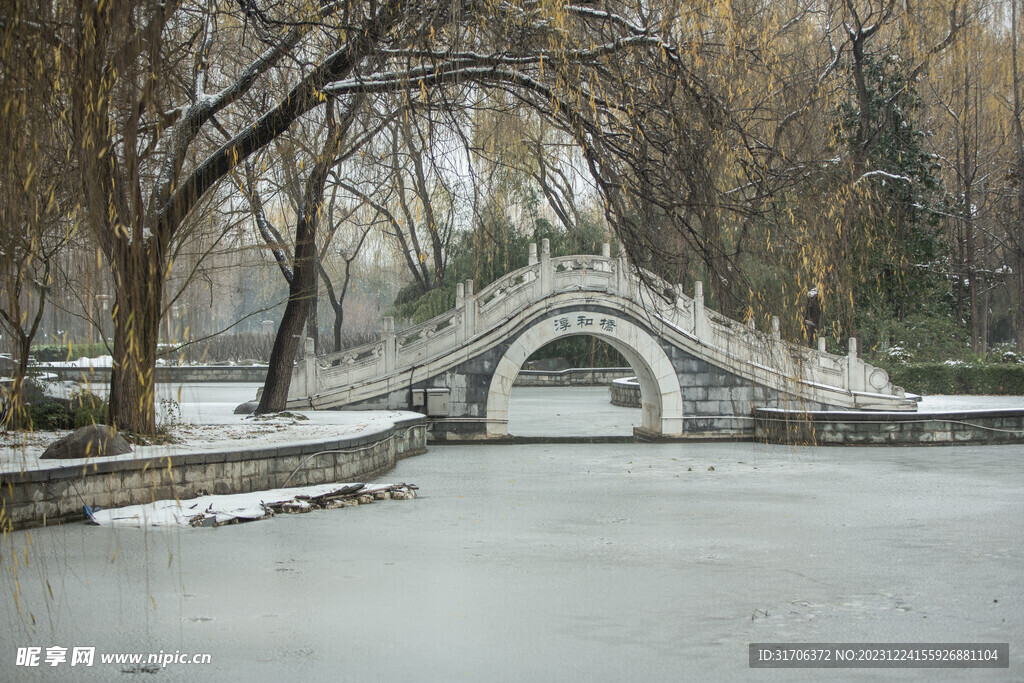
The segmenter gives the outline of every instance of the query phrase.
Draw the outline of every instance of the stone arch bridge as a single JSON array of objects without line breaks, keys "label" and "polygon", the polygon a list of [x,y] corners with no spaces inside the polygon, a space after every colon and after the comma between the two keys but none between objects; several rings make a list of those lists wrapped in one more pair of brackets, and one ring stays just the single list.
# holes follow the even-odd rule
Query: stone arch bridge
[{"label": "stone arch bridge", "polygon": [[458,286],[455,309],[396,334],[392,318],[385,318],[380,341],[337,353],[313,356],[312,340],[306,339],[305,354],[293,371],[288,408],[342,409],[414,409],[430,415],[434,439],[478,439],[507,436],[509,396],[519,369],[534,351],[561,337],[588,334],[606,341],[626,358],[639,380],[642,410],[641,436],[672,437],[751,433],[754,408],[916,410],[916,403],[891,384],[887,373],[860,360],[854,339],[845,357],[826,353],[822,342],[816,351],[781,339],[777,318],[766,333],[705,308],[700,282],[691,299],[678,288],[664,287],[674,301],[648,291],[623,258],[612,258],[607,244],[602,254],[551,258],[545,239],[538,258],[536,245],[531,245],[529,264],[474,293],[472,280]]}]

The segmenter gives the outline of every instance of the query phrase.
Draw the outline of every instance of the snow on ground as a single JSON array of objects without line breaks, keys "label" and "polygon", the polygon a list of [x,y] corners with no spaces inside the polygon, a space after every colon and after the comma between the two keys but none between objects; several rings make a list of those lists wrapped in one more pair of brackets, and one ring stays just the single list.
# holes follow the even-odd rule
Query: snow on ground
[{"label": "snow on ground", "polygon": [[930,396],[923,396],[918,405],[918,412],[952,412],[972,410],[1024,409],[1024,396],[985,396],[963,395],[934,395]]},{"label": "snow on ground", "polygon": [[164,426],[174,443],[149,446],[134,446],[134,453],[103,458],[40,461],[39,457],[46,447],[70,432],[0,433],[0,472],[34,470],[85,464],[92,461],[146,459],[184,454],[215,452],[306,443],[317,443],[388,431],[398,421],[422,415],[405,411],[292,411],[293,417],[282,415],[261,418],[232,414],[238,404],[254,398],[258,384],[194,384],[190,385],[159,385],[157,399],[158,422]]},{"label": "snow on ground", "polygon": [[36,365],[43,367],[51,367],[108,368],[112,366],[112,357],[107,355],[92,358],[82,357],[75,360],[64,361],[42,362]]},{"label": "snow on ground", "polygon": [[135,505],[91,512],[89,521],[98,526],[173,526],[188,527],[193,526],[220,525],[236,520],[244,521],[260,519],[274,515],[270,508],[274,506],[289,505],[295,508],[312,509],[308,500],[341,493],[371,494],[392,488],[396,485],[369,485],[362,483],[333,483],[223,495],[207,495],[185,500],[162,500],[142,505]]}]

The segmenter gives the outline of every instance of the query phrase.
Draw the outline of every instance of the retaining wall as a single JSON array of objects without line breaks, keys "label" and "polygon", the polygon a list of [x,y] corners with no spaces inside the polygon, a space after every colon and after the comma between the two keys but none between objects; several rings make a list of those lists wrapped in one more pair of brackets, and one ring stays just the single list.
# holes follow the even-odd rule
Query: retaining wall
[{"label": "retaining wall", "polygon": [[408,418],[387,430],[334,441],[263,447],[226,452],[174,455],[157,458],[128,460],[97,459],[85,465],[79,464],[0,475],[0,528],[14,529],[48,525],[65,521],[82,519],[82,506],[109,508],[168,499],[188,499],[205,493],[220,494],[241,493],[282,487],[365,480],[384,473],[400,459],[425,452],[427,425],[426,418]]},{"label": "retaining wall", "polygon": [[641,408],[641,394],[639,384],[635,377],[625,377],[623,378],[614,380],[609,384],[610,396],[610,402],[614,405],[624,407]]},{"label": "retaining wall", "polygon": [[[173,384],[211,382],[264,382],[267,371],[267,365],[255,365],[251,366],[155,366],[155,382]],[[29,371],[52,374],[61,380],[82,381],[90,383],[110,383],[110,368],[104,367],[90,368],[69,367],[33,366]]]},{"label": "retaining wall", "polygon": [[542,371],[520,370],[513,385],[518,387],[579,386],[609,385],[615,380],[626,377],[630,377],[635,374],[629,366],[622,368],[573,368],[560,371]]},{"label": "retaining wall", "polygon": [[765,408],[753,411],[755,439],[770,443],[818,445],[934,445],[1024,443],[1024,410],[1014,409],[931,413],[821,411],[804,412]]},{"label": "retaining wall", "polygon": [[[268,369],[266,365],[248,366],[156,366],[156,382],[171,384],[213,382],[263,383]],[[629,367],[621,368],[575,368],[558,371],[521,371],[514,386],[561,386],[606,385],[619,378],[633,376],[633,372]],[[60,380],[83,381],[91,383],[109,383],[110,369],[105,367],[91,368],[34,366],[30,371],[54,374]]]}]

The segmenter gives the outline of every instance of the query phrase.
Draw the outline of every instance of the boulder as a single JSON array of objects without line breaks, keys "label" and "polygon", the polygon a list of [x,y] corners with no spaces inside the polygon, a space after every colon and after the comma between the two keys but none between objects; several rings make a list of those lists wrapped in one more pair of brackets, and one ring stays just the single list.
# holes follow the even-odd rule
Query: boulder
[{"label": "boulder", "polygon": [[258,400],[255,401],[250,401],[240,404],[234,409],[233,413],[237,415],[248,415],[254,413],[259,404]]},{"label": "boulder", "polygon": [[62,459],[96,457],[126,454],[132,452],[131,446],[122,436],[106,425],[89,425],[76,430],[71,434],[51,444],[40,457],[44,459]]}]

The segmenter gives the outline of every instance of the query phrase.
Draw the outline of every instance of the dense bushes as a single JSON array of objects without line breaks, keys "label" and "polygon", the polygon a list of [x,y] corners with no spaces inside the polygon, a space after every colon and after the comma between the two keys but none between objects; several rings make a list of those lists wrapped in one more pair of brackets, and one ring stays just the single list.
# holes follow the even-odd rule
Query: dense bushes
[{"label": "dense bushes", "polygon": [[93,424],[106,424],[109,409],[106,400],[88,391],[74,391],[68,399],[55,398],[45,395],[41,389],[31,386],[25,395],[25,408],[29,422],[24,427],[33,430],[46,431],[62,429],[74,429]]},{"label": "dense bushes", "polygon": [[1005,395],[1024,395],[1024,364],[1012,364],[1008,363],[994,364],[921,363],[917,364],[894,365],[887,368],[893,383],[903,387],[910,392],[923,395],[934,394]]},{"label": "dense bushes", "polygon": [[109,354],[110,352],[104,343],[84,343],[80,344],[55,344],[33,345],[31,353],[38,362],[62,362],[74,360],[84,357],[93,358]]}]

